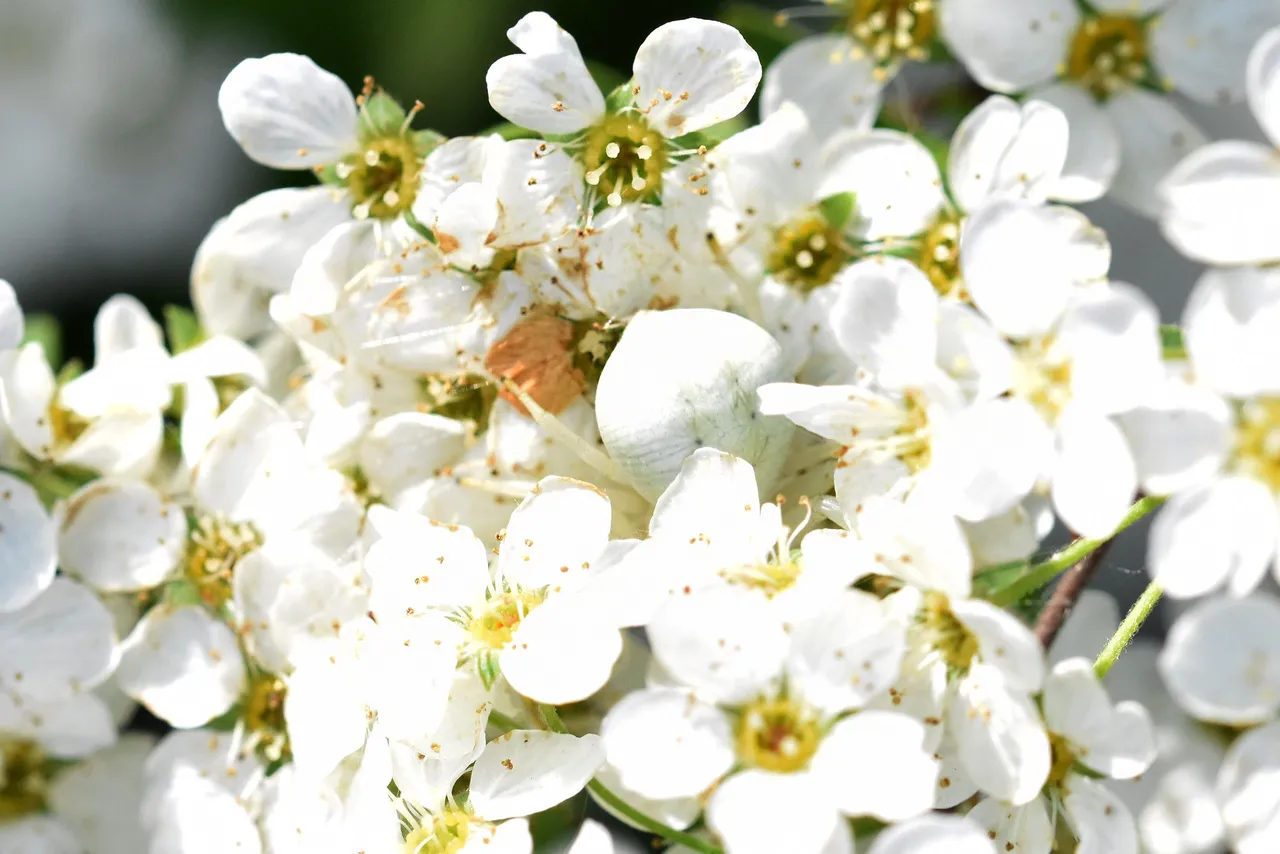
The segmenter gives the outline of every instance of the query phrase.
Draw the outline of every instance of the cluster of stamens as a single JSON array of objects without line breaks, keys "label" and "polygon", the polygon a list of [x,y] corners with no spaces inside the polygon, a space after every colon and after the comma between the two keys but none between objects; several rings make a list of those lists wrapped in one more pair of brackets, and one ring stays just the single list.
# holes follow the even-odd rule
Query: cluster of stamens
[{"label": "cluster of stamens", "polygon": [[1053,335],[1024,342],[1015,348],[1013,386],[1014,394],[1028,401],[1050,424],[1055,423],[1071,399],[1071,363]]},{"label": "cluster of stamens", "polygon": [[851,0],[847,28],[850,34],[864,47],[883,74],[883,69],[906,59],[918,61],[927,58],[930,46],[937,32],[933,0]]},{"label": "cluster of stamens", "polygon": [[1280,398],[1262,398],[1248,401],[1240,405],[1237,414],[1233,466],[1238,472],[1261,481],[1275,494],[1280,495]]},{"label": "cluster of stamens", "polygon": [[958,673],[966,673],[979,650],[978,640],[953,613],[946,595],[936,591],[927,591],[924,596],[924,601],[918,618],[924,632],[926,642],[951,670]]},{"label": "cluster of stamens", "polygon": [[232,522],[218,516],[206,515],[198,519],[188,538],[185,575],[188,581],[195,585],[202,600],[212,608],[221,608],[232,596],[232,582],[235,565],[240,559],[260,546],[263,538],[250,523]]},{"label": "cluster of stamens", "polygon": [[0,739],[0,820],[15,818],[39,812],[44,809],[48,791],[48,759],[41,749],[35,742]]},{"label": "cluster of stamens", "polygon": [[738,723],[736,747],[739,759],[744,765],[776,773],[788,773],[803,770],[817,751],[821,738],[821,728],[815,712],[796,700],[786,697],[761,698],[744,708]]},{"label": "cluster of stamens", "polygon": [[805,510],[806,514],[801,522],[793,528],[782,526],[778,540],[772,555],[764,563],[744,565],[723,570],[719,573],[726,581],[763,592],[768,598],[772,598],[794,586],[801,576],[802,566],[795,553],[795,544],[810,523],[812,516],[812,508],[808,496],[801,496],[797,501]]},{"label": "cluster of stamens", "polygon": [[252,679],[245,701],[244,721],[246,727],[255,738],[256,749],[269,762],[279,761],[290,754],[284,708],[287,687],[284,681],[272,674],[259,674]]},{"label": "cluster of stamens", "polygon": [[1120,88],[1132,85],[1148,76],[1149,68],[1145,24],[1136,18],[1122,15],[1103,14],[1086,19],[1075,33],[1068,54],[1064,76],[1078,82],[1100,100],[1104,100]]},{"label": "cluster of stamens", "polygon": [[438,814],[428,813],[403,800],[397,800],[397,806],[405,832],[403,854],[457,854],[468,844],[471,826],[476,820],[464,811],[450,805]]},{"label": "cluster of stamens", "polygon": [[545,593],[540,590],[520,589],[493,594],[475,614],[470,616],[465,626],[475,646],[491,650],[500,650],[512,641],[514,632],[524,618],[545,599]]},{"label": "cluster of stamens", "polygon": [[836,274],[854,255],[840,230],[831,226],[818,212],[813,211],[781,227],[775,232],[772,245],[765,259],[766,270],[775,278],[803,292],[808,292],[830,282]]},{"label": "cluster of stamens", "polygon": [[586,131],[582,156],[587,184],[602,193],[610,206],[619,206],[625,201],[653,200],[660,194],[664,172],[670,160],[665,137],[651,128],[642,115],[633,110],[608,116]]},{"label": "cluster of stamens", "polygon": [[354,201],[353,216],[362,219],[367,218],[390,219],[411,207],[415,195],[421,164],[411,139],[405,135],[371,141],[362,152],[350,155],[336,165],[336,174],[350,192]]},{"label": "cluster of stamens", "polygon": [[472,421],[479,433],[487,427],[492,408],[498,397],[498,389],[484,378],[472,374],[458,377],[429,375],[419,379],[421,410],[460,421]]},{"label": "cluster of stamens", "polygon": [[944,211],[925,232],[920,239],[916,262],[917,266],[924,272],[940,296],[967,299],[960,270],[959,245],[959,220],[952,214]]}]

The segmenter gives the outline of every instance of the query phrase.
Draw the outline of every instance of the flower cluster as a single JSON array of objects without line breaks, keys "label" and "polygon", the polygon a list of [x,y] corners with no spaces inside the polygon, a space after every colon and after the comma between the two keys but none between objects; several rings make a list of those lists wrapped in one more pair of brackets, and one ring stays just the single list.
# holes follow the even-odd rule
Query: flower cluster
[{"label": "flower cluster", "polygon": [[[1275,3],[1030,0],[843,0],[838,32],[800,38],[767,67],[733,26],[696,18],[659,26],[640,46],[627,82],[602,91],[570,34],[536,11],[507,31],[516,50],[488,70],[489,103],[507,121],[490,134],[444,139],[367,78],[358,93],[302,55],[276,54],[240,63],[217,98],[227,130],[255,162],[316,174],[316,184],[256,195],[214,225],[193,261],[193,312],[171,307],[162,328],[132,296],[111,297],[96,316],[93,366],[65,363],[0,280],[0,851],[112,854],[426,854],[533,851],[533,816],[587,797],[623,824],[701,854],[994,853],[1273,852],[1280,841],[1280,599],[1263,589],[1280,563],[1280,171],[1270,148],[1205,139],[1155,88],[1174,86],[1201,100],[1248,99],[1264,131],[1280,145],[1280,28]],[[1141,287],[1111,279],[1108,236],[1067,204],[1109,194],[1151,215],[1184,253],[1209,264],[1178,327],[1164,327]],[[994,94],[966,106],[947,142],[881,97],[899,68],[945,51]],[[1149,541],[1150,586],[1123,621],[1106,596],[1081,590],[1110,538],[1158,506]],[[1119,657],[1162,595],[1189,601],[1162,646],[1142,638]],[[573,854],[604,854],[625,843],[592,819],[573,831]],[[173,729],[160,740],[120,732],[139,704]],[[1067,547],[1036,560],[1057,521],[1073,534]],[[1047,605],[1040,591],[1069,569]],[[759,93],[760,123],[742,118]]]}]

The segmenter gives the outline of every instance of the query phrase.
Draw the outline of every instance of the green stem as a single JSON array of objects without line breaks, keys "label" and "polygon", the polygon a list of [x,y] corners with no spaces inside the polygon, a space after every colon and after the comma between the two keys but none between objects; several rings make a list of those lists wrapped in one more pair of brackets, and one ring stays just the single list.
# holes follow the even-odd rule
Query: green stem
[{"label": "green stem", "polygon": [[1027,573],[988,597],[991,603],[1002,606],[1012,605],[1043,587],[1068,568],[1074,565],[1140,519],[1150,513],[1166,500],[1162,497],[1147,496],[1135,502],[1112,534],[1102,539],[1079,538],[1044,561],[1033,566]]},{"label": "green stem", "polygon": [[506,731],[510,731],[527,728],[514,718],[510,717],[495,709],[491,709],[489,713],[489,722]]},{"label": "green stem", "polygon": [[1156,582],[1152,581],[1143,592],[1098,656],[1094,666],[1096,674],[1100,679],[1104,677],[1151,613],[1161,597],[1164,589]]},{"label": "green stem", "polygon": [[[668,826],[633,807],[597,779],[592,779],[586,787],[603,802],[632,823],[672,843],[679,844],[703,854],[724,854],[722,849],[694,835],[680,831]],[[539,704],[538,708],[548,730],[558,733],[569,733],[554,706]]]}]

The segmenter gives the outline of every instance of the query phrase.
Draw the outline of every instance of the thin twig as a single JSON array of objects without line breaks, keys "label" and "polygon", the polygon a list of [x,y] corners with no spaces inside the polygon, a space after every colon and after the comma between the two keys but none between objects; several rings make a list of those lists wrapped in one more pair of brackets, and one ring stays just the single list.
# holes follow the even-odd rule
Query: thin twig
[{"label": "thin twig", "polygon": [[1043,647],[1048,649],[1064,623],[1067,616],[1082,593],[1086,589],[1099,568],[1113,540],[1109,540],[1100,545],[1063,574],[1049,600],[1036,619],[1033,630]]}]

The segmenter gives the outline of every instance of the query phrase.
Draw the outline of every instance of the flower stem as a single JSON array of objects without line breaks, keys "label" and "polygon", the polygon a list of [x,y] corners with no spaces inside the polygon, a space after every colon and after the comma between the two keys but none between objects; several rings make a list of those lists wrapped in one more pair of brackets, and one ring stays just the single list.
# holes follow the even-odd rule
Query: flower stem
[{"label": "flower stem", "polygon": [[1026,596],[1042,588],[1068,568],[1078,563],[1109,541],[1117,534],[1154,510],[1164,502],[1164,497],[1147,496],[1140,499],[1134,503],[1111,535],[1101,539],[1078,538],[1041,563],[1035,565],[1025,574],[991,595],[988,600],[996,605],[1005,606],[1016,603]]},{"label": "flower stem", "polygon": [[[679,844],[702,854],[724,854],[722,849],[696,836],[672,828],[636,809],[597,779],[592,779],[586,786],[597,798],[630,822],[672,843]],[[569,733],[554,706],[539,703],[538,710],[549,731],[560,733]]]},{"label": "flower stem", "polygon": [[1137,600],[1099,655],[1094,665],[1096,674],[1100,679],[1104,677],[1151,613],[1161,597],[1164,590],[1158,582],[1152,580]]}]

